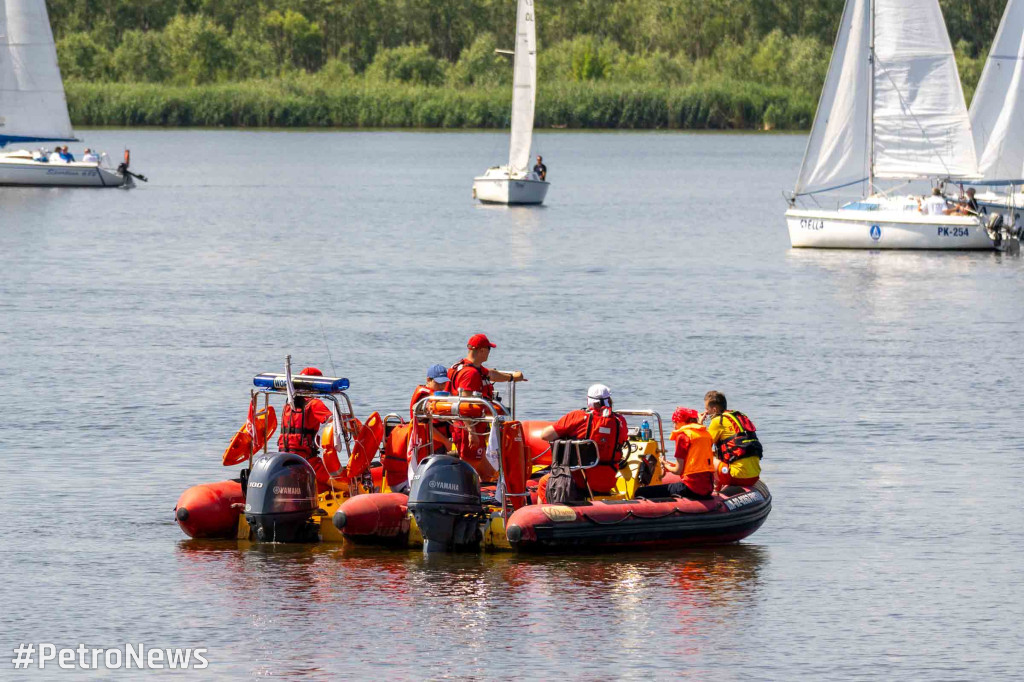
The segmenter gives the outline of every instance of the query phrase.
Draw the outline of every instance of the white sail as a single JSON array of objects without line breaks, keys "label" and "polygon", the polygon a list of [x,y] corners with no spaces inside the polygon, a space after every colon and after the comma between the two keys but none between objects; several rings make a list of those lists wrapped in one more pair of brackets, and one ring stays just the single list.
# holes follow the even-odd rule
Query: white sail
[{"label": "white sail", "polygon": [[874,0],[875,67],[874,72],[873,141],[874,173],[876,177],[902,179],[933,177],[978,177],[977,162],[968,114],[949,36],[937,0]]},{"label": "white sail", "polygon": [[870,38],[870,0],[848,0],[842,17],[825,83],[823,87],[796,188],[796,194],[809,194],[852,185],[866,180],[869,175],[868,145],[870,120],[869,94],[871,79],[871,69],[869,60]]},{"label": "white sail", "polygon": [[977,177],[977,163],[971,129],[950,41],[937,0],[847,0],[815,119],[794,194],[809,194],[853,185],[870,178],[905,179],[936,177]]},{"label": "white sail", "polygon": [[510,174],[525,173],[529,170],[530,154],[534,121],[534,115],[536,84],[536,29],[533,0],[518,0],[514,58],[513,95],[509,160],[509,170]]},{"label": "white sail", "polygon": [[1024,127],[1024,33],[1024,0],[1009,0],[989,54],[970,108],[970,114],[980,172],[987,182],[1024,181],[1024,136],[1020,135]]},{"label": "white sail", "polygon": [[51,29],[44,0],[0,0],[0,146],[11,141],[60,140],[73,140],[74,136],[69,117]]}]

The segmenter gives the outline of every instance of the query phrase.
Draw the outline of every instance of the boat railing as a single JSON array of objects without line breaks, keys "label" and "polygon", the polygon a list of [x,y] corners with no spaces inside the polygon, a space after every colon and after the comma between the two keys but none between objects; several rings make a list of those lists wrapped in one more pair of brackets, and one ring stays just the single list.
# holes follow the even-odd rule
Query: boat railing
[{"label": "boat railing", "polygon": [[658,441],[660,445],[660,452],[663,456],[667,452],[665,444],[663,424],[662,418],[658,412],[651,410],[637,410],[625,409],[623,410],[614,410],[619,414],[626,416],[637,416],[652,417],[657,420],[659,438]]},{"label": "boat railing", "polygon": [[[318,399],[331,403],[336,423],[340,428],[334,428],[335,449],[340,453],[343,445],[346,455],[345,461],[341,462],[343,467],[351,458],[352,452],[352,441],[355,435],[350,425],[355,418],[354,408],[349,397],[345,391],[326,392],[295,388],[293,394],[297,397],[302,397],[308,399]],[[260,387],[251,390],[252,401],[257,401],[260,394],[264,395],[264,409],[269,403],[270,395],[280,395],[287,399],[287,390],[267,387]],[[267,450],[266,441],[262,449],[265,454]],[[251,468],[251,460],[254,453],[250,453],[249,467]],[[335,475],[339,472],[328,472]]]}]

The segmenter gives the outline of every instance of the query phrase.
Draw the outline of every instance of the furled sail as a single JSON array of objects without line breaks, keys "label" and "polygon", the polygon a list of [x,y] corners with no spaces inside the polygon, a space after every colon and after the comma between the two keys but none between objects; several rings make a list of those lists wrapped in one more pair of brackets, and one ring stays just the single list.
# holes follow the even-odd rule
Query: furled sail
[{"label": "furled sail", "polygon": [[518,0],[514,57],[513,96],[509,161],[509,169],[511,174],[526,173],[529,169],[530,153],[533,129],[536,85],[536,36],[534,6],[533,0]]},{"label": "furled sail", "polygon": [[883,178],[906,179],[932,177],[978,177],[977,163],[969,119],[950,39],[937,0],[875,0],[874,32],[875,36],[874,103],[874,175]]},{"label": "furled sail", "polygon": [[842,17],[825,83],[823,87],[796,188],[796,194],[810,194],[849,186],[865,181],[869,175],[868,145],[870,120],[870,94],[871,66],[869,61],[870,45],[870,0],[848,0]]},{"label": "furled sail", "polygon": [[44,0],[0,0],[0,146],[9,142],[25,142],[43,140],[74,140],[74,135],[69,117],[51,29]]},{"label": "furled sail", "polygon": [[977,177],[977,163],[969,119],[949,38],[937,0],[847,0],[795,193],[811,194],[854,185],[870,178],[905,179],[936,177]]},{"label": "furled sail", "polygon": [[1009,0],[987,60],[970,109],[970,115],[980,173],[987,182],[1021,184],[1024,180],[1024,118],[1024,28],[1024,0]]}]

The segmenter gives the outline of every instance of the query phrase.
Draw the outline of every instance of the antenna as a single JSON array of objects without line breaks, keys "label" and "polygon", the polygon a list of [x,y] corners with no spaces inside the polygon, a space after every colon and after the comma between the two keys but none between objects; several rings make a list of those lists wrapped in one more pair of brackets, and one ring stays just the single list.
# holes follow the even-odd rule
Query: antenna
[{"label": "antenna", "polygon": [[321,329],[322,335],[331,365],[334,376],[338,376],[338,375],[333,359],[329,346],[323,324],[322,323],[322,317],[319,322]]}]

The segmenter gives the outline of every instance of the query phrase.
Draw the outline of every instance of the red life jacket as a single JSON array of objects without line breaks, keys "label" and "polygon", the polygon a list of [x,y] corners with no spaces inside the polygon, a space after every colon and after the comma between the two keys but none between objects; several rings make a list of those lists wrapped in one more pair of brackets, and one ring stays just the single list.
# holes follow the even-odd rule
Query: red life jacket
[{"label": "red life jacket", "polygon": [[753,424],[746,415],[740,412],[730,410],[722,413],[717,419],[723,422],[728,419],[733,425],[736,432],[732,435],[716,443],[715,448],[718,459],[729,464],[748,457],[763,458],[763,447],[758,438]]},{"label": "red life jacket", "polygon": [[470,369],[480,375],[482,383],[481,396],[490,400],[494,400],[494,387],[488,376],[488,373],[482,368],[476,366],[469,362],[465,358],[452,365],[448,372],[448,376],[451,383],[451,391],[453,395],[458,395],[458,388],[455,384],[456,377],[461,370],[466,369]]},{"label": "red life jacket", "polygon": [[590,439],[596,443],[598,451],[598,465],[582,472],[577,472],[577,484],[582,485],[584,475],[590,487],[596,493],[603,493],[614,489],[619,469],[618,464],[621,458],[619,448],[628,437],[628,429],[624,427],[623,418],[610,410],[608,416],[603,415],[605,408],[597,410],[588,409],[582,410],[587,416],[586,427],[583,434],[576,436],[581,439]]},{"label": "red life jacket", "polygon": [[[301,409],[294,409],[289,405],[285,404],[281,425],[281,432],[278,442],[279,451],[298,454],[308,459],[319,454],[315,440],[320,424],[312,414],[313,401],[306,401]],[[297,401],[303,399],[298,397]]]}]

